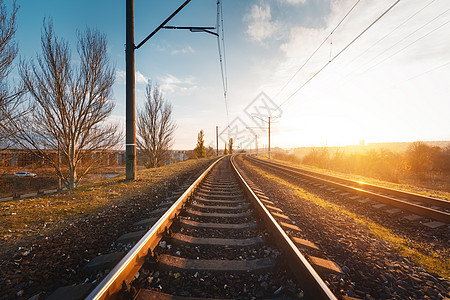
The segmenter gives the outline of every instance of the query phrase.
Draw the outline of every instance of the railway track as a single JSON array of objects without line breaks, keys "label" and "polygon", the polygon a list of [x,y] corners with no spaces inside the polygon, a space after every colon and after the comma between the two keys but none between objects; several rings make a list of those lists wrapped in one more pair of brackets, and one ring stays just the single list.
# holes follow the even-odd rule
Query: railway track
[{"label": "railway track", "polygon": [[295,245],[296,240],[289,238],[279,223],[274,219],[273,215],[282,216],[280,210],[270,206],[270,202],[250,183],[246,181],[231,157],[227,156],[217,161],[196,180],[163,214],[156,222],[89,295],[85,299],[108,299],[120,297],[140,299],[174,299],[173,295],[189,297],[210,298],[276,298],[337,299]]},{"label": "railway track", "polygon": [[300,177],[306,182],[315,184],[322,188],[355,194],[359,197],[372,199],[385,204],[391,205],[400,209],[409,211],[416,215],[411,215],[410,219],[419,218],[420,216],[435,220],[428,223],[427,226],[432,227],[439,227],[450,223],[450,201],[425,196],[421,195],[370,184],[320,173],[300,168],[277,162],[264,160],[246,154],[245,158],[254,163],[279,171],[283,172],[289,176]]}]

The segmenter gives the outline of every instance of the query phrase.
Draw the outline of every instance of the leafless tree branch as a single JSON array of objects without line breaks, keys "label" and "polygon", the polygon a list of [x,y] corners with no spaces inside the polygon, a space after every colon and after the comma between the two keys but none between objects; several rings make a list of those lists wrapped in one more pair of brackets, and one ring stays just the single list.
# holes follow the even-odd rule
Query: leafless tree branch
[{"label": "leafless tree branch", "polygon": [[[119,143],[120,135],[117,125],[108,123],[107,119],[111,114],[115,104],[110,100],[112,96],[112,86],[115,80],[114,69],[111,65],[108,58],[106,37],[96,30],[87,29],[82,32],[78,32],[78,44],[77,51],[80,58],[80,65],[77,69],[72,66],[71,55],[68,43],[54,35],[52,23],[44,21],[41,39],[42,53],[36,57],[36,62],[21,62],[19,70],[22,80],[28,92],[32,109],[28,115],[15,125],[20,134],[17,140],[22,146],[44,159],[54,167],[58,175],[68,189],[74,188],[95,164],[101,156],[97,154],[114,148]],[[48,151],[58,149],[65,165],[60,165]]]},{"label": "leafless tree branch", "polygon": [[176,125],[172,118],[172,107],[165,99],[158,85],[154,86],[149,82],[146,88],[146,101],[143,109],[138,112],[137,125],[137,131],[138,135],[137,142],[137,147],[140,154],[144,156],[146,160],[146,167],[151,168],[161,166],[169,160],[170,156],[169,150],[172,145],[174,133],[176,129]]},{"label": "leafless tree branch", "polygon": [[9,85],[7,79],[13,67],[13,62],[17,55],[18,51],[17,43],[13,40],[16,30],[16,16],[18,8],[14,0],[11,14],[9,15],[5,4],[0,0],[0,149],[4,149],[10,147],[10,137],[16,133],[8,126],[10,120],[19,118],[23,114],[23,110],[20,109],[21,101],[21,96],[23,93],[23,88],[19,86],[12,90]]}]

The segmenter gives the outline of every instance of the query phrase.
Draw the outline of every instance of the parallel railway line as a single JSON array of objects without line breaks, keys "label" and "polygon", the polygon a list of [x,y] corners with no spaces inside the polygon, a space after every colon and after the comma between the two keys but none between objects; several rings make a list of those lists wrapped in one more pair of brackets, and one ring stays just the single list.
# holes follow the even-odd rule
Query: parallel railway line
[{"label": "parallel railway line", "polygon": [[[282,211],[275,200],[266,197],[263,191],[256,187],[234,161],[235,157],[228,156],[218,160],[205,171],[193,184],[172,192],[175,196],[166,199],[135,225],[136,232],[130,232],[118,238],[115,247],[122,252],[107,254],[92,260],[83,268],[103,279],[97,286],[95,282],[81,285],[75,294],[82,295],[78,299],[123,299],[161,299],[236,298],[276,298],[335,299],[333,292],[343,294],[342,290],[336,290],[336,278],[346,278],[340,266],[326,259],[332,255],[326,251],[321,254],[320,243],[307,241],[296,224],[301,221],[292,217],[292,210]],[[433,202],[422,208],[416,203],[408,208],[409,201],[425,201],[426,197],[382,188],[382,194],[378,194],[377,186],[366,185],[370,190],[362,189],[363,185],[340,178],[334,180],[329,176],[303,170],[284,164],[266,161],[249,156],[243,156],[252,163],[275,170],[279,173],[332,193],[345,194],[347,198],[372,198],[392,205],[391,200],[400,201],[398,206],[430,218],[430,210],[438,223],[446,222],[447,207],[445,200],[431,198]],[[47,299],[60,299],[66,295],[64,288],[56,291]],[[326,283],[319,277],[317,271],[327,279]],[[307,250],[305,255],[298,249]],[[443,215],[436,218],[437,212]]]},{"label": "parallel railway line", "polygon": [[[269,178],[263,180],[255,166],[264,171],[275,167],[273,174],[294,184],[304,185],[307,190],[328,196],[339,204],[344,203],[352,208],[357,198],[362,215],[366,213],[365,205],[377,216],[380,204],[371,202],[359,186],[353,187],[341,181],[328,187],[329,178],[323,178],[318,182],[297,169],[245,156],[237,158],[228,156],[220,159],[212,165],[193,183],[193,179],[178,183],[168,192],[155,196],[158,200],[130,223],[122,236],[112,235],[110,250],[88,251],[99,256],[82,260],[72,271],[79,274],[77,284],[58,288],[47,299],[174,299],[223,298],[230,299],[273,298],[336,299],[334,295],[361,296],[369,294],[382,298],[387,295],[420,295],[423,288],[433,288],[424,294],[443,293],[447,285],[445,279],[418,269],[407,260],[389,254],[378,253],[380,249],[390,250],[389,245],[368,235],[360,239],[361,229],[353,224],[344,224],[341,215],[326,212],[309,204],[307,200],[291,197],[289,190]],[[439,229],[422,228],[422,222],[414,222],[419,234],[411,238],[423,237],[427,241],[438,242],[436,249],[441,247],[445,258],[446,226],[440,225]],[[432,283],[415,277],[412,283],[404,284],[411,274],[424,274],[425,278],[434,278]],[[399,278],[409,293],[398,289],[395,279]],[[393,220],[399,224],[409,226],[410,220]],[[384,195],[371,197],[392,198],[393,191]],[[392,278],[392,282],[377,282],[383,277]],[[373,266],[383,266],[379,272],[373,273]],[[49,294],[43,293],[35,299],[42,299]],[[434,210],[446,213],[446,207],[442,208]],[[364,283],[354,277],[364,276]],[[250,164],[241,164],[242,160],[249,160]],[[368,279],[373,284],[364,284]],[[367,240],[371,245],[363,245]],[[356,191],[357,195],[348,192]],[[434,283],[439,281],[443,286]]]},{"label": "parallel railway line", "polygon": [[246,158],[251,162],[268,167],[272,169],[286,173],[287,175],[302,178],[307,181],[315,182],[329,188],[344,191],[368,198],[406,210],[418,215],[435,220],[440,222],[432,222],[434,226],[450,224],[450,201],[425,196],[421,195],[374,185],[352,180],[320,173],[281,163],[257,158],[247,155]]},{"label": "parallel railway line", "polygon": [[143,299],[155,299],[169,297],[171,293],[180,296],[238,298],[266,297],[273,298],[286,297],[297,298],[304,295],[306,299],[335,299],[335,297],[307,260],[296,247],[295,240],[290,238],[283,229],[282,223],[278,223],[273,215],[281,216],[282,211],[269,205],[270,203],[252,183],[245,180],[231,157],[225,157],[214,164],[197,179],[164,213],[93,291],[88,295],[87,299],[108,299],[126,295]]}]

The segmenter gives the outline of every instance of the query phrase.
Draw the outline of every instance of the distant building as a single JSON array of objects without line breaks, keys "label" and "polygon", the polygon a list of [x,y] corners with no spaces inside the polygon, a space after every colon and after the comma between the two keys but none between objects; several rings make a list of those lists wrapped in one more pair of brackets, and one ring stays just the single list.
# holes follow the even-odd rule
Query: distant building
[{"label": "distant building", "polygon": [[188,158],[186,150],[171,150],[170,153],[170,158],[168,163],[166,164],[170,164],[186,160]]},{"label": "distant building", "polygon": [[[41,167],[50,166],[50,164],[40,157],[34,154],[27,150],[23,149],[6,149],[0,151],[0,167],[4,168],[21,167],[33,166],[37,167]],[[103,164],[106,166],[110,166],[125,165],[125,151],[107,150],[109,151],[94,151],[85,159],[87,164],[91,160],[97,159],[99,155],[102,155]],[[49,155],[54,162],[57,162],[58,158],[58,150],[45,150]],[[63,156],[60,157],[63,159]]]}]

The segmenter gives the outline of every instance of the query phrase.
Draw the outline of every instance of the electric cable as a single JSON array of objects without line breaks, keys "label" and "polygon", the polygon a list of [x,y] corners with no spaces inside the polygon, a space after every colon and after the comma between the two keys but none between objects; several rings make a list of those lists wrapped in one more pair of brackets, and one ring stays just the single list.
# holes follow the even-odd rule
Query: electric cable
[{"label": "electric cable", "polygon": [[[223,91],[224,98],[226,111],[228,132],[230,128],[229,112],[228,89],[228,82],[226,65],[225,46],[224,36],[223,15],[222,5],[220,1],[221,0],[217,0],[217,22],[216,20],[217,34],[218,32],[217,39],[219,57],[221,72]],[[222,54],[223,51],[223,56]]]},{"label": "electric cable", "polygon": [[449,23],[450,23],[450,20],[444,23],[432,30],[427,33],[409,44],[399,50],[388,57],[382,60],[368,69],[367,71],[369,71],[373,69],[382,63],[389,59],[408,48],[420,40],[428,36],[444,26]]},{"label": "electric cable", "polygon": [[286,103],[289,100],[305,86],[314,78],[333,61],[341,54],[347,49],[358,39],[368,30],[375,24],[392,9],[402,0],[396,0],[393,4],[378,17],[347,45],[331,59],[318,71],[302,85],[293,93],[279,105],[280,107]]},{"label": "electric cable", "polygon": [[[357,0],[355,4],[352,7],[340,21],[329,34],[315,50],[309,57],[301,66],[291,77],[286,83],[278,92],[273,98],[277,98],[279,95],[287,86],[294,78],[305,66],[312,58],[317,52],[326,42],[332,35],[348,16],[354,9],[360,1],[361,0]],[[330,52],[330,58],[331,56],[331,50]]]},{"label": "electric cable", "polygon": [[[398,41],[394,44],[377,55],[371,59],[367,62],[364,63],[360,68],[361,68],[369,64],[373,61],[399,44],[408,38],[434,21],[448,12],[450,9],[447,9],[429,21],[422,25],[412,32]],[[380,63],[378,63],[373,66],[372,66],[368,69],[366,71],[370,70],[375,66],[379,64]],[[386,60],[385,58],[382,62]]]},{"label": "electric cable", "polygon": [[223,12],[222,4],[219,0],[220,6],[221,25],[222,41],[223,57],[224,63],[225,81],[225,85],[227,92],[228,90],[228,85],[227,70],[226,53],[225,48],[224,31]]},{"label": "electric cable", "polygon": [[420,77],[427,74],[444,67],[448,65],[450,65],[450,61],[444,64],[433,68],[424,72],[414,76],[407,79],[406,81],[412,80],[416,78]]},{"label": "electric cable", "polygon": [[378,40],[373,44],[365,50],[359,55],[355,58],[352,60],[355,61],[357,60],[366,53],[376,45],[385,39],[401,27],[425,9],[434,2],[437,0],[433,0],[431,1],[423,7],[417,11],[396,27],[384,36]]}]

